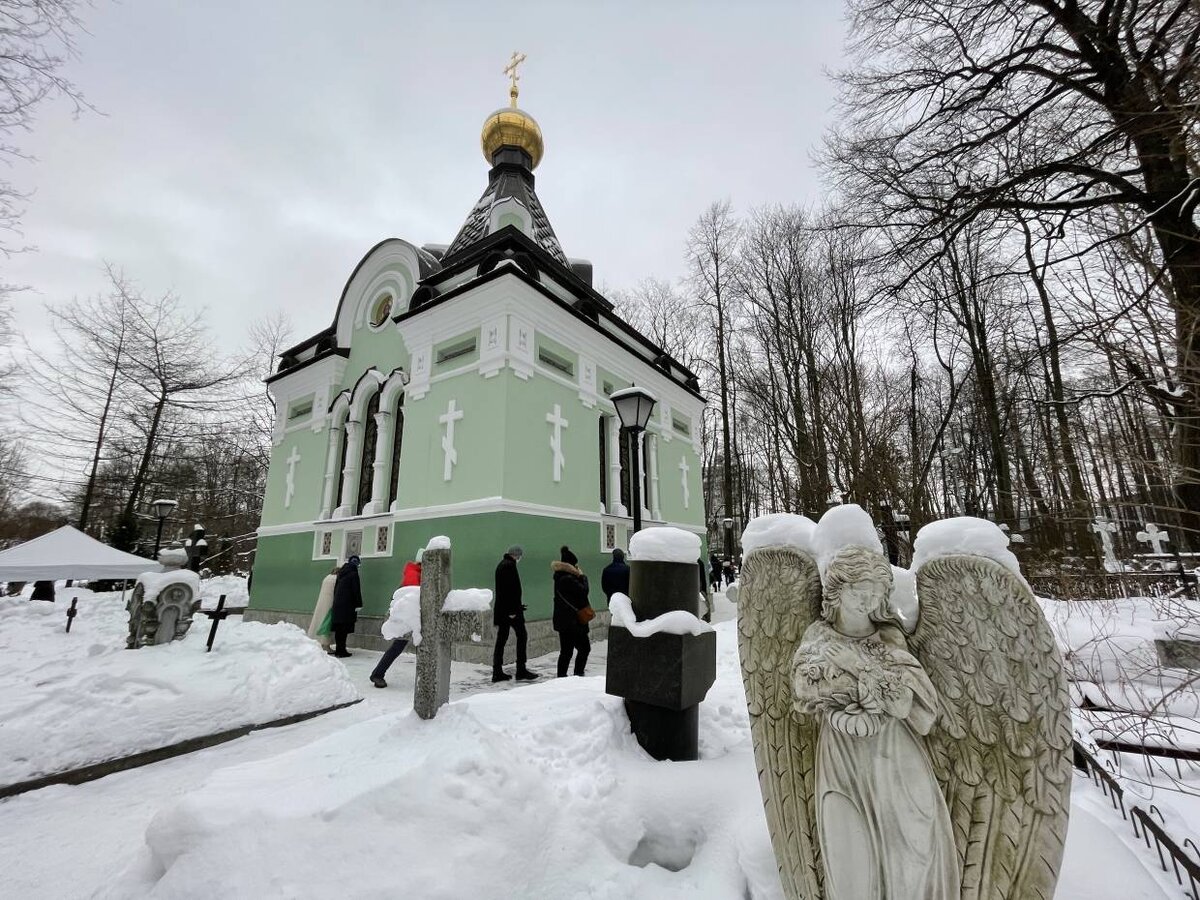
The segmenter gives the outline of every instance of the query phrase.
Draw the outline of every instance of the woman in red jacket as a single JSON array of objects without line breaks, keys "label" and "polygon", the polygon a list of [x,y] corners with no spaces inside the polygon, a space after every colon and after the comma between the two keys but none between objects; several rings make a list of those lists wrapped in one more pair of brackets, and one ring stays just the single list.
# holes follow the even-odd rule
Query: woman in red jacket
[{"label": "woman in red jacket", "polygon": [[[389,648],[385,652],[370,676],[371,683],[377,688],[386,688],[387,684],[384,677],[389,667],[404,650],[408,642],[405,638],[394,639]],[[400,587],[420,586],[421,576],[421,560],[424,550],[418,550],[415,560],[407,562],[404,569]]]}]

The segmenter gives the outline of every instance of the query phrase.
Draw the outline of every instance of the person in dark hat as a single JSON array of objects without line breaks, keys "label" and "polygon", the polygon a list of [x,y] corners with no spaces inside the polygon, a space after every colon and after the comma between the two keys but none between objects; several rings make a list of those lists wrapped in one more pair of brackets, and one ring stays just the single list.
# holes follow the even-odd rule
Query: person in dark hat
[{"label": "person in dark hat", "polygon": [[614,593],[629,594],[630,569],[625,560],[625,552],[616,547],[612,552],[613,561],[602,571],[601,584],[602,590],[607,600],[611,600]]},{"label": "person in dark hat", "polygon": [[347,636],[354,631],[357,618],[357,610],[363,606],[359,571],[360,557],[352,554],[338,573],[334,589],[334,597],[331,609],[331,625],[335,641],[334,655],[340,658],[345,658],[353,655],[346,650]]},{"label": "person in dark hat", "polygon": [[565,544],[560,550],[560,560],[552,563],[554,591],[553,627],[560,635],[560,653],[557,669],[557,677],[566,677],[573,654],[575,658],[574,674],[582,677],[590,650],[589,625],[580,615],[584,609],[591,609],[588,597],[589,587],[587,577],[578,566],[578,558]]},{"label": "person in dark hat", "polygon": [[510,631],[516,635],[516,680],[535,680],[539,675],[526,669],[527,633],[524,617],[525,606],[522,602],[522,587],[517,565],[523,555],[523,547],[513,544],[505,553],[495,570],[494,623],[497,631],[493,657],[492,682],[511,681],[513,677],[503,671],[504,650]]}]

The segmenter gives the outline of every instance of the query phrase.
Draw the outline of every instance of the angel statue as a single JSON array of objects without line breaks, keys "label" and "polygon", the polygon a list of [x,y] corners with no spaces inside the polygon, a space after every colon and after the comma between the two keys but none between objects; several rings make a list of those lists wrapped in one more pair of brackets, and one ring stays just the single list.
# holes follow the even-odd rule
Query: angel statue
[{"label": "angel statue", "polygon": [[872,522],[862,508],[848,504],[829,510],[817,525],[799,515],[766,516],[751,522],[743,538],[744,561],[738,623],[740,652],[761,789],[785,894],[796,900],[976,900],[1051,900],[1066,832],[1070,785],[1070,732],[1065,681],[1056,645],[1000,529],[984,520],[960,518],[925,526],[918,537],[914,557],[916,603],[893,595],[893,575]]}]

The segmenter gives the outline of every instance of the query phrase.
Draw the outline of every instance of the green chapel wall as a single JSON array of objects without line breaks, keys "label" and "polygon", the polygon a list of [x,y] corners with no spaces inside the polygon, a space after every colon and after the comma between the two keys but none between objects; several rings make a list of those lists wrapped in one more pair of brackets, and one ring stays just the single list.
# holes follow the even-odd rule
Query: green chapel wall
[{"label": "green chapel wall", "polygon": [[[406,401],[405,424],[397,504],[397,510],[442,505],[500,495],[504,465],[505,387],[502,376],[484,379],[477,371],[465,371],[451,377],[432,383],[423,399]],[[451,398],[464,416],[455,422],[455,447],[458,459],[449,482],[444,480],[444,455],[441,444],[446,428],[438,419],[446,413]]]},{"label": "green chapel wall", "polygon": [[[399,584],[405,562],[432,537],[445,534],[452,542],[453,585],[458,588],[477,587],[494,588],[494,568],[509,545],[520,544],[526,552],[520,566],[527,619],[533,621],[551,617],[553,592],[551,562],[559,558],[559,549],[564,543],[572,547],[591,583],[591,604],[599,610],[607,607],[600,589],[600,572],[612,557],[600,551],[599,523],[506,512],[395,522],[392,543],[395,554],[389,557],[364,557],[360,570],[364,604],[363,615],[386,616],[392,594]],[[254,609],[304,613],[314,608],[321,581],[334,565],[332,560],[312,560],[314,533],[308,532],[260,537],[254,567],[251,602]]]},{"label": "green chapel wall", "polygon": [[[529,379],[521,379],[510,370],[505,370],[507,423],[506,452],[507,464],[503,473],[503,496],[508,499],[578,510],[594,515],[600,511],[598,429],[599,409],[587,409],[579,399],[577,387],[570,387],[535,372]],[[553,481],[553,454],[550,442],[554,427],[546,420],[556,404],[569,424],[561,433],[564,462],[559,483]]]},{"label": "green chapel wall", "polygon": [[[273,448],[264,491],[261,525],[267,526],[312,520],[318,515],[323,492],[328,436],[327,427],[314,433],[309,422],[285,434],[279,446]],[[287,460],[294,447],[301,457],[296,466],[291,506],[285,506],[286,492]]]},{"label": "green chapel wall", "polygon": [[[373,367],[386,377],[398,366],[410,371],[409,355],[401,335],[390,321],[383,329],[375,330],[364,324],[353,331],[351,347],[341,385],[338,390],[353,389],[364,372]],[[330,399],[336,396],[336,390]]]},{"label": "green chapel wall", "polygon": [[[701,485],[701,464],[691,442],[676,433],[670,441],[665,441],[661,435],[658,440],[659,488],[659,500],[663,518],[667,521],[703,527],[705,523]],[[684,458],[688,466],[689,506],[684,508],[680,462]]]}]

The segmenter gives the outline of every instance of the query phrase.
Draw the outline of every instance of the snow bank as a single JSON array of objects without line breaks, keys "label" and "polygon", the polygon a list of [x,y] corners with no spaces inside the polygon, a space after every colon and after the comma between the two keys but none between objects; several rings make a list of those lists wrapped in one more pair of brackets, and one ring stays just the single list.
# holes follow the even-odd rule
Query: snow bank
[{"label": "snow bank", "polygon": [[[244,622],[236,616],[221,623],[212,653],[205,652],[209,620],[199,616],[183,640],[164,645],[126,651],[127,614],[118,594],[89,595],[83,591],[71,634],[64,633],[66,607],[61,603],[34,603],[14,598],[0,599],[0,784],[14,783],[152,749],[241,726],[265,722],[355,700],[359,697],[344,668],[294,625]],[[76,589],[67,589],[59,596],[69,598]]]},{"label": "snow bank", "polygon": [[700,537],[694,533],[677,528],[661,526],[646,528],[633,535],[629,544],[629,556],[631,560],[685,563],[695,564],[700,559],[701,551]]},{"label": "snow bank", "polygon": [[144,590],[144,599],[148,601],[157,598],[163,589],[172,583],[183,583],[192,588],[193,598],[201,598],[201,585],[199,575],[187,569],[178,569],[165,572],[150,572],[144,573],[137,578],[136,583],[142,585]]},{"label": "snow bank", "polygon": [[651,619],[637,621],[630,598],[626,595],[617,591],[609,600],[609,607],[612,617],[612,623],[626,628],[636,637],[646,637],[659,633],[696,635],[714,630],[712,626],[691,613],[683,610],[670,611]]},{"label": "snow bank", "polygon": [[985,557],[1002,565],[1024,582],[1017,559],[1009,549],[1009,538],[997,525],[989,521],[974,517],[963,516],[950,518],[930,523],[921,528],[916,537],[911,568],[915,573],[923,565],[933,559],[953,555],[973,555]]},{"label": "snow bank", "polygon": [[848,547],[862,547],[883,554],[883,547],[874,524],[869,515],[858,504],[843,504],[829,509],[821,518],[815,528],[813,542],[818,568],[822,576],[837,553]]},{"label": "snow bank", "polygon": [[225,607],[238,609],[247,607],[249,603],[249,594],[245,577],[234,575],[221,575],[201,580],[201,586],[202,610],[215,609],[221,594],[226,596]]},{"label": "snow bank", "polygon": [[477,588],[467,588],[450,590],[442,606],[443,612],[466,611],[486,611],[490,609],[493,597],[493,591],[487,589]]},{"label": "snow bank", "polygon": [[410,634],[414,647],[421,644],[420,586],[406,586],[395,591],[390,605],[388,618],[381,627],[381,635],[388,640],[395,640]]},{"label": "snow bank", "polygon": [[[763,811],[737,654],[735,622],[717,625],[717,678],[700,709],[700,760],[686,763],[655,763],[635,743],[621,699],[604,694],[604,677],[553,679],[517,689],[480,693],[447,705],[432,721],[420,721],[412,712],[377,716],[313,738],[314,724],[295,729],[293,749],[211,771],[197,788],[163,797],[140,850],[115,841],[77,861],[91,868],[81,885],[102,885],[104,897],[158,896],[202,900],[215,896],[342,896],[391,897],[402,883],[404,894],[425,900],[561,898],[682,900],[779,899],[783,897]],[[1085,777],[1076,777],[1059,900],[1096,900],[1113,897],[1164,900],[1179,891],[1170,875],[1169,891],[1156,888],[1157,857],[1143,848],[1106,796]],[[30,807],[29,823],[10,819],[16,833],[46,828],[45,804]],[[124,789],[144,801],[142,781]],[[83,796],[71,795],[69,813],[76,814]]]},{"label": "snow bank", "polygon": [[451,549],[451,544],[450,539],[446,536],[442,535],[431,538],[425,548],[425,551],[436,550],[447,550]]},{"label": "snow bank", "polygon": [[816,526],[809,518],[800,515],[785,513],[760,516],[750,521],[743,533],[741,540],[742,552],[747,555],[756,550],[773,547],[789,547],[811,555],[814,533]]}]

